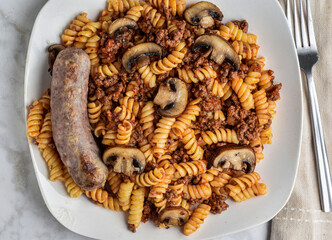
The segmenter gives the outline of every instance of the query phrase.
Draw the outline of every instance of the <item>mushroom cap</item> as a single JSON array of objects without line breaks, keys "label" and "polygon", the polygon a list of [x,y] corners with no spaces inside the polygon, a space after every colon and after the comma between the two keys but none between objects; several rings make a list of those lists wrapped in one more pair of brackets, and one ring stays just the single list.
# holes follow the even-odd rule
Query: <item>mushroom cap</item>
[{"label": "mushroom cap", "polygon": [[194,4],[185,10],[184,14],[184,18],[185,18],[187,22],[193,25],[199,25],[204,28],[206,28],[210,27],[214,25],[214,19],[221,21],[223,17],[223,15],[220,9],[215,5],[209,2],[203,1],[202,1],[195,4]]},{"label": "mushroom cap", "polygon": [[221,147],[215,152],[214,156],[210,159],[209,163],[209,167],[212,167],[226,169],[240,170],[246,173],[250,173],[254,171],[256,164],[256,156],[253,148],[249,147],[250,146],[232,144],[228,144]]},{"label": "mushroom cap", "polygon": [[48,50],[49,54],[49,60],[48,58],[49,67],[52,71],[54,63],[57,56],[61,50],[65,49],[65,47],[63,45],[59,44],[54,44],[50,46],[49,46]]},{"label": "mushroom cap", "polygon": [[180,115],[185,109],[187,105],[188,99],[188,92],[186,84],[181,80],[177,78],[169,78],[164,82],[160,85],[157,93],[154,99],[155,104],[161,106],[158,110],[159,114],[165,117],[176,117]]},{"label": "mushroom cap", "polygon": [[145,156],[144,155],[140,150],[136,148],[116,147],[111,147],[113,148],[108,148],[103,154],[103,159],[104,163],[108,166],[112,166],[113,167],[113,171],[119,173],[123,173],[128,176],[130,176],[135,172],[141,173],[144,169],[146,164]]},{"label": "mushroom cap", "polygon": [[178,206],[170,206],[172,207],[167,207],[162,210],[159,214],[159,222],[163,224],[168,227],[175,226],[181,226],[185,224],[188,221],[189,217],[189,213],[185,208]]},{"label": "mushroom cap", "polygon": [[205,51],[205,56],[208,56],[218,64],[221,64],[225,59],[229,62],[231,63],[235,70],[238,70],[240,66],[240,60],[238,55],[235,51],[233,47],[229,44],[230,43],[220,36],[216,34],[210,33],[199,36],[196,40],[193,45],[193,52],[201,51],[201,50]]},{"label": "mushroom cap", "polygon": [[122,64],[126,70],[128,72],[132,72],[132,68],[134,63],[137,63],[139,67],[142,67],[150,63],[147,61],[141,61],[143,60],[147,60],[143,57],[156,56],[158,56],[160,59],[162,55],[162,49],[158,44],[150,42],[146,42],[148,43],[142,43],[132,47],[127,50],[124,54],[122,58]]},{"label": "mushroom cap", "polygon": [[127,18],[123,17],[125,18],[121,18],[117,19],[110,24],[108,28],[108,33],[111,37],[115,37],[121,33],[125,28],[128,29],[135,29],[137,28],[137,24],[134,20]]}]

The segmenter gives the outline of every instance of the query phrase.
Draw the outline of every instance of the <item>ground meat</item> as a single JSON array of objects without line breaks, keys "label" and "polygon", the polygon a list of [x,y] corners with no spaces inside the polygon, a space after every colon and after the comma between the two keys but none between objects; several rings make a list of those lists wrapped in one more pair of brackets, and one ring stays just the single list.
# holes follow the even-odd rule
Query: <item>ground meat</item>
[{"label": "ground meat", "polygon": [[200,130],[205,131],[213,129],[219,129],[226,125],[225,121],[223,121],[219,119],[212,119],[206,114],[208,113],[202,112],[201,115],[199,115],[197,119],[195,127],[196,125]]},{"label": "ground meat", "polygon": [[105,93],[108,100],[113,100],[114,102],[118,102],[120,95],[125,91],[124,84],[120,82],[119,82],[113,86],[106,89]]},{"label": "ground meat", "polygon": [[220,73],[219,71],[221,77],[226,78],[229,74],[230,72],[233,68],[231,64],[227,62],[223,62],[220,69]]},{"label": "ground meat", "polygon": [[194,176],[193,175],[192,183],[195,184],[199,184],[200,180],[201,182],[202,176],[203,175],[199,174]]},{"label": "ground meat", "polygon": [[189,156],[184,148],[185,147],[180,147],[173,153],[173,157],[171,161],[173,163],[174,163],[191,161],[190,156]]},{"label": "ground meat", "polygon": [[226,117],[227,115],[226,122],[227,124],[233,126],[237,125],[239,122],[247,117],[249,113],[248,111],[243,109],[238,105],[232,105],[228,107]]},{"label": "ground meat", "polygon": [[227,210],[228,206],[228,204],[224,201],[228,198],[227,197],[220,195],[218,195],[214,193],[212,193],[212,196],[208,199],[203,202],[205,204],[209,205],[211,208],[210,212],[213,214],[219,214],[223,211]]},{"label": "ground meat", "polygon": [[236,20],[232,22],[239,27],[244,33],[247,33],[248,31],[249,25],[247,21],[245,20],[242,21]]},{"label": "ground meat", "polygon": [[251,141],[258,138],[262,128],[259,124],[258,118],[257,117],[255,113],[251,112],[245,120],[246,121],[242,120],[241,121],[240,123],[236,125],[235,130],[237,133],[238,138],[241,144],[242,143],[246,143],[247,141]]},{"label": "ground meat", "polygon": [[148,172],[156,168],[158,168],[158,164],[157,163],[153,161],[149,161],[149,163],[148,161],[145,167],[145,172]]},{"label": "ground meat", "polygon": [[210,91],[208,91],[206,86],[203,82],[202,84],[196,84],[194,88],[193,86],[192,92],[197,99],[198,97],[202,98],[202,101],[200,102],[201,110],[208,112],[213,112],[221,109],[221,100],[217,97],[212,95]]},{"label": "ground meat", "polygon": [[262,68],[260,64],[256,62],[254,62],[254,63],[250,65],[249,70],[251,72],[261,72],[262,70]]},{"label": "ground meat", "polygon": [[132,134],[132,136],[136,142],[142,142],[144,138],[142,127],[138,122],[134,122],[133,126],[134,124],[134,126]]},{"label": "ground meat", "polygon": [[166,191],[165,195],[165,199],[166,199],[168,200],[166,201],[170,203],[173,199],[173,198],[177,197],[177,193],[176,190],[172,190],[168,188]]},{"label": "ground meat", "polygon": [[275,85],[274,85],[269,89],[268,90],[266,94],[268,99],[268,100],[275,101],[279,100],[280,99],[280,95],[279,91],[281,90],[282,86],[282,84],[280,83]]},{"label": "ground meat", "polygon": [[162,47],[166,47],[167,45],[166,41],[168,38],[168,30],[166,29],[159,29],[155,31],[155,37],[156,35],[155,39],[156,43]]},{"label": "ground meat", "polygon": [[115,57],[119,50],[122,45],[120,42],[116,41],[113,39],[109,38],[109,35],[106,33],[102,33],[100,34],[101,38],[100,43],[100,48],[101,56],[111,63],[112,62],[115,60]]},{"label": "ground meat", "polygon": [[143,212],[141,220],[144,223],[151,219],[156,223],[158,221],[158,217],[156,211],[156,209],[153,203],[146,199],[144,203]]},{"label": "ground meat", "polygon": [[185,199],[188,199],[187,201],[190,205],[194,205],[202,203],[204,200],[203,198],[199,199],[195,199],[191,198],[189,200],[189,195],[188,197],[187,194],[184,193],[183,196]]},{"label": "ground meat", "polygon": [[188,38],[184,38],[184,33],[186,29],[185,30],[186,24],[186,22],[184,21],[176,21],[176,25],[178,29],[179,30],[174,31],[170,33],[169,34],[169,39],[166,40],[167,47],[168,46],[172,48],[176,47],[180,42],[181,40],[189,38],[186,36]]}]

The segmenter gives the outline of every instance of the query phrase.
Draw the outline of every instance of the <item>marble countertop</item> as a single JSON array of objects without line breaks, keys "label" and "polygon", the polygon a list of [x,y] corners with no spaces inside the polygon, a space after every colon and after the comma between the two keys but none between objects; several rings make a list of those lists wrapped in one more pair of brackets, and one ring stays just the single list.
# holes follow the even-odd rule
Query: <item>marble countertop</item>
[{"label": "marble countertop", "polygon": [[[68,230],[59,223],[51,214],[46,207],[39,189],[33,168],[28,147],[27,139],[25,135],[24,96],[24,74],[26,54],[30,35],[34,21],[39,11],[47,0],[33,0],[29,1],[21,0],[12,1],[8,0],[0,0],[0,28],[3,32],[0,36],[0,68],[1,76],[0,101],[1,101],[0,108],[1,115],[0,122],[0,157],[1,161],[0,174],[0,186],[1,190],[0,207],[1,211],[0,218],[0,239],[87,239]],[[230,240],[269,239],[270,225],[271,224],[267,223],[251,229],[224,237],[221,240]]]}]

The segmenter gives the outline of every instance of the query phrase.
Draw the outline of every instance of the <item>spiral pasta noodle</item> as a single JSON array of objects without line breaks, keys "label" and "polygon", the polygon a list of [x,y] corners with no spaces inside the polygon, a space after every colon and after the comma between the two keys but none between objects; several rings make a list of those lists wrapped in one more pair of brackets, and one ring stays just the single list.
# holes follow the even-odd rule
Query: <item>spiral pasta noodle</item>
[{"label": "spiral pasta noodle", "polygon": [[151,143],[154,144],[154,154],[157,158],[165,154],[165,147],[167,140],[168,137],[171,130],[171,128],[175,121],[175,118],[172,118],[162,117],[157,124],[157,129],[155,129],[154,134],[152,138]]},{"label": "spiral pasta noodle", "polygon": [[196,199],[206,199],[210,197],[212,193],[212,191],[211,187],[209,183],[201,183],[203,184],[191,185],[193,184],[184,185],[183,192],[184,193],[186,197],[183,198],[187,199],[189,198]]},{"label": "spiral pasta noodle", "polygon": [[146,173],[141,173],[143,174],[136,175],[135,181],[138,186],[143,187],[149,187],[157,184],[163,181],[165,177],[165,170],[162,168],[156,168]]},{"label": "spiral pasta noodle", "polygon": [[106,134],[106,127],[104,121],[101,121],[97,122],[97,123],[94,129],[94,134],[97,138]]},{"label": "spiral pasta noodle", "polygon": [[101,29],[101,23],[99,22],[88,22],[87,24],[82,27],[81,31],[79,31],[75,39],[74,43],[74,47],[84,49],[86,48],[86,44],[91,37],[99,30]]},{"label": "spiral pasta noodle", "polygon": [[91,64],[91,66],[98,65],[100,61],[100,59],[98,55],[98,53],[100,42],[100,37],[96,34],[95,34],[89,38],[88,39],[85,46],[86,47],[85,52],[90,55],[89,56]]},{"label": "spiral pasta noodle", "polygon": [[66,188],[66,189],[69,194],[71,198],[76,198],[82,195],[83,191],[80,187],[76,184],[71,176],[68,171],[66,167],[64,173],[64,184]]},{"label": "spiral pasta noodle", "polygon": [[169,185],[168,186],[168,182],[165,181],[165,180],[151,187],[148,198],[151,199],[154,204],[159,210],[160,211],[165,208],[167,203],[167,199],[165,198],[165,194]]},{"label": "spiral pasta noodle", "polygon": [[51,114],[49,111],[45,116],[42,127],[41,128],[40,133],[37,138],[36,141],[38,145],[38,148],[42,150],[46,148],[49,144],[53,143],[53,136],[51,120]]},{"label": "spiral pasta noodle", "polygon": [[187,106],[185,110],[176,120],[172,127],[172,132],[176,135],[180,137],[184,132],[190,125],[192,121],[196,121],[196,117],[199,116],[200,111],[200,107],[196,105],[202,100],[199,98],[196,99],[192,100]]},{"label": "spiral pasta noodle", "polygon": [[232,177],[229,181],[229,184],[226,185],[225,188],[228,192],[231,197],[248,188],[252,186],[257,183],[260,179],[260,175],[258,173],[254,172],[252,173],[246,174],[239,177],[233,178]]},{"label": "spiral pasta noodle", "polygon": [[222,142],[233,143],[238,144],[239,142],[236,132],[232,129],[233,130],[227,129],[219,129],[213,131],[206,131],[201,133],[203,141],[207,144],[210,145],[214,143]]},{"label": "spiral pasta noodle", "polygon": [[130,206],[131,198],[132,190],[133,192],[134,183],[128,180],[129,181],[122,182],[120,185],[119,190],[117,194],[118,196],[119,204],[121,207],[123,211],[125,211],[129,210]]},{"label": "spiral pasta noodle", "polygon": [[42,105],[43,108],[47,111],[51,110],[50,109],[50,89],[47,89],[43,95],[40,99],[39,101]]},{"label": "spiral pasta noodle", "polygon": [[154,129],[154,125],[153,120],[154,122],[154,114],[155,110],[154,109],[154,105],[152,101],[148,101],[150,102],[146,102],[141,112],[140,119],[139,123],[142,124],[143,135],[146,137],[153,133]]},{"label": "spiral pasta noodle", "polygon": [[101,111],[102,105],[98,100],[94,102],[89,102],[88,105],[88,116],[90,124],[95,124],[95,123],[99,122],[100,118]]},{"label": "spiral pasta noodle", "polygon": [[165,181],[163,182],[170,183],[173,178],[174,178],[175,168],[171,163],[172,157],[169,155],[164,155],[157,159],[157,161],[158,165],[165,170]]},{"label": "spiral pasta noodle", "polygon": [[138,0],[108,0],[108,11],[124,12],[131,8],[136,6],[140,6],[141,4],[142,3]]},{"label": "spiral pasta noodle", "polygon": [[28,136],[29,140],[36,138],[40,134],[40,130],[42,126],[43,122],[43,118],[44,110],[41,103],[38,101],[34,101],[32,105],[29,110],[27,122],[27,128],[26,135]]},{"label": "spiral pasta noodle", "polygon": [[266,92],[264,88],[257,91],[253,94],[253,95],[255,106],[256,113],[259,121],[259,124],[262,125],[266,124],[270,118],[270,116],[268,110],[268,104],[266,96]]},{"label": "spiral pasta noodle", "polygon": [[222,110],[217,110],[213,112],[208,112],[208,117],[215,120],[219,120],[224,121],[226,118]]},{"label": "spiral pasta noodle", "polygon": [[222,100],[225,101],[232,95],[232,91],[233,92],[229,82],[226,82],[223,89],[224,95],[223,94]]},{"label": "spiral pasta noodle", "polygon": [[112,192],[115,194],[119,191],[120,185],[122,182],[122,180],[118,173],[111,171],[108,176],[107,180]]},{"label": "spiral pasta noodle", "polygon": [[149,0],[149,2],[151,5],[160,9],[163,7],[170,9],[170,13],[175,17],[177,13],[180,17],[181,16],[185,9],[185,4],[186,0],[181,1],[177,0]]},{"label": "spiral pasta noodle", "polygon": [[104,136],[103,135],[102,144],[105,145],[110,146],[114,146],[115,144],[115,140],[117,135],[117,131],[113,129],[109,129],[111,130],[107,130]]},{"label": "spiral pasta noodle", "polygon": [[101,74],[101,76],[105,78],[108,77],[112,77],[114,75],[118,74],[119,72],[117,67],[116,64],[114,64],[110,63],[110,64],[97,65],[93,67],[92,68],[93,74],[91,75],[95,75],[97,73]]},{"label": "spiral pasta noodle", "polygon": [[150,86],[148,87],[153,88],[156,86],[156,76],[152,71],[149,65],[147,65],[138,69],[138,71],[141,75],[141,79],[143,79],[146,86]]},{"label": "spiral pasta noodle", "polygon": [[251,198],[256,196],[265,195],[267,192],[267,186],[263,183],[258,183],[250,187],[245,189],[232,197],[232,199],[236,202],[240,202]]},{"label": "spiral pasta noodle", "polygon": [[256,84],[260,81],[261,73],[252,71],[250,71],[247,76],[244,80],[244,82],[249,86],[247,87],[251,90],[254,90],[256,88]]},{"label": "spiral pasta noodle", "polygon": [[125,95],[128,97],[132,97],[136,95],[136,91],[140,90],[139,89],[139,87],[137,81],[132,81],[128,83],[128,86],[127,86]]},{"label": "spiral pasta noodle", "polygon": [[153,148],[146,138],[144,138],[144,140],[139,143],[140,149],[143,153],[145,157],[147,162],[151,162],[149,161],[155,162],[154,152]]},{"label": "spiral pasta noodle", "polygon": [[256,157],[256,162],[260,162],[260,160],[264,159],[264,155],[262,151],[263,151],[263,146],[261,140],[261,139],[259,136],[258,138],[254,139],[256,140],[250,141],[249,145],[254,149]]},{"label": "spiral pasta noodle", "polygon": [[137,22],[142,15],[142,11],[145,9],[141,6],[133,6],[135,7],[131,7],[127,12],[125,16],[125,17],[133,20]]},{"label": "spiral pasta noodle", "polygon": [[133,126],[132,128],[132,124],[128,121],[126,119],[123,123],[118,125],[117,135],[116,136],[115,143],[119,145],[123,145],[129,143],[132,132]]},{"label": "spiral pasta noodle", "polygon": [[157,28],[161,28],[164,26],[165,22],[166,21],[164,16],[160,13],[159,13],[157,9],[154,9],[151,5],[147,4],[146,4],[144,5],[143,6],[144,10],[143,11],[143,16],[148,17],[149,15],[149,19],[153,27]]},{"label": "spiral pasta noodle", "polygon": [[237,95],[242,106],[245,110],[249,110],[253,108],[254,108],[254,103],[253,96],[249,89],[247,84],[243,82],[243,80],[242,79],[238,77],[234,77],[231,82],[231,86],[234,91]]},{"label": "spiral pasta noodle", "polygon": [[81,30],[83,26],[84,26],[88,23],[92,21],[91,20],[87,18],[87,13],[82,13],[74,19],[67,29],[64,32],[61,36],[62,44],[66,47],[67,47],[73,44],[76,38],[76,37]]},{"label": "spiral pasta noodle", "polygon": [[189,219],[184,226],[184,230],[183,231],[186,236],[190,235],[191,234],[197,230],[200,226],[200,225],[204,223],[204,219],[209,215],[211,207],[209,205],[203,204],[199,204],[192,214]]},{"label": "spiral pasta noodle", "polygon": [[246,43],[252,44],[256,44],[257,40],[257,36],[253,34],[249,34],[245,33],[236,25],[232,22],[230,20],[226,25],[222,25],[220,28],[220,32],[221,36],[227,40],[231,39],[232,40],[240,41]]},{"label": "spiral pasta noodle", "polygon": [[276,106],[276,102],[271,100],[269,100],[268,103],[268,111],[271,117],[271,119],[273,119],[275,114],[276,114],[276,109],[275,111]]},{"label": "spiral pasta noodle", "polygon": [[182,193],[184,190],[184,183],[178,183],[170,185],[169,184],[169,189],[174,190],[176,192],[176,196],[174,197],[173,198],[170,202],[171,205],[174,206],[180,206],[182,201]]},{"label": "spiral pasta noodle", "polygon": [[178,179],[182,177],[189,176],[193,176],[195,175],[204,173],[206,170],[206,165],[203,161],[199,160],[197,160],[195,161],[190,162],[174,163],[173,165],[175,169],[174,178],[174,179]]},{"label": "spiral pasta noodle", "polygon": [[272,144],[272,139],[273,135],[272,132],[272,128],[270,127],[261,131],[260,136],[262,144]]},{"label": "spiral pasta noodle", "polygon": [[[109,209],[115,211],[121,211],[121,207],[119,203],[119,201],[116,197],[108,196],[108,198],[102,203],[102,207],[103,206],[107,209]],[[97,205],[100,205],[98,202]]]},{"label": "spiral pasta noodle", "polygon": [[183,137],[182,141],[184,145],[184,147],[187,151],[187,152],[190,156],[192,160],[199,160],[203,159],[204,150],[199,146],[194,133],[194,130],[187,128],[187,130],[183,133]]},{"label": "spiral pasta noodle", "polygon": [[119,113],[119,120],[123,121],[124,120],[130,120],[134,121],[138,114],[139,110],[139,103],[134,101],[134,99],[127,96],[124,97],[119,99],[120,107],[117,107],[114,111],[114,113]]},{"label": "spiral pasta noodle", "polygon": [[150,66],[153,73],[156,74],[162,74],[171,70],[176,67],[180,63],[181,63],[187,51],[186,43],[182,40],[168,56],[160,60],[152,62]]},{"label": "spiral pasta noodle", "polygon": [[255,44],[243,43],[245,42],[238,41],[234,41],[232,44],[233,47],[237,54],[238,53],[242,58],[243,59],[254,59],[257,55],[259,48],[259,46]]},{"label": "spiral pasta noodle", "polygon": [[63,170],[64,166],[61,160],[57,151],[47,146],[42,152],[44,160],[46,161],[49,169],[49,179],[52,181],[63,180],[64,171]]},{"label": "spiral pasta noodle", "polygon": [[89,198],[91,198],[91,199],[100,203],[104,203],[108,198],[108,192],[102,189],[94,189],[96,190],[89,191],[85,191],[85,195]]},{"label": "spiral pasta noodle", "polygon": [[212,93],[212,95],[217,96],[220,98],[222,98],[224,95],[224,88],[226,84],[227,83],[220,83],[217,79],[213,79],[211,80],[210,80],[208,85],[207,86],[207,90],[211,91]]},{"label": "spiral pasta noodle", "polygon": [[137,189],[132,191],[132,193],[130,205],[128,221],[128,224],[130,224],[134,225],[135,228],[138,228],[140,224],[143,213],[144,200],[145,192],[145,188],[141,187]]},{"label": "spiral pasta noodle", "polygon": [[260,88],[262,88],[266,89],[272,86],[272,81],[274,78],[273,73],[275,73],[271,70],[264,70],[266,71],[262,71],[260,79],[258,84]]}]

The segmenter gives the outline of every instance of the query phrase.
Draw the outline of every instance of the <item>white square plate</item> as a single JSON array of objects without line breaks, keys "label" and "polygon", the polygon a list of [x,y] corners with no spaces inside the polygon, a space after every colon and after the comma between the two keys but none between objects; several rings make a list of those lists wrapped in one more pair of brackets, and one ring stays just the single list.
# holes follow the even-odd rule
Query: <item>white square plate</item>
[{"label": "white square plate", "polygon": [[[272,145],[266,147],[264,151],[265,157],[258,165],[256,171],[261,175],[263,182],[268,185],[269,194],[238,203],[228,202],[230,206],[228,210],[219,215],[210,215],[200,229],[189,237],[185,237],[178,228],[167,229],[159,229],[150,222],[140,226],[135,235],[128,230],[125,214],[111,211],[95,205],[83,196],[77,199],[70,199],[62,183],[49,181],[47,167],[36,146],[30,145],[32,159],[39,186],[47,207],[56,219],[67,228],[79,234],[100,239],[157,239],[207,239],[235,232],[249,228],[267,221],[274,217],[286,203],[291,193],[296,175],[299,157],[302,131],[302,93],[297,56],[289,29],[281,8],[276,0],[257,0],[253,1],[243,0],[209,0],[220,7],[225,17],[224,22],[236,19],[246,19],[249,24],[249,32],[258,35],[259,53],[267,58],[266,67],[275,71],[275,81],[283,84],[281,99],[277,104],[277,113],[272,125],[274,136]],[[99,13],[106,5],[105,0],[50,0],[44,6],[36,19],[31,36],[26,63],[25,82],[25,105],[27,106],[40,97],[45,90],[50,87],[51,78],[48,72],[48,58],[47,47],[51,44],[60,42],[60,35],[64,29],[76,15],[82,12],[87,12],[90,19],[96,19]]]}]

